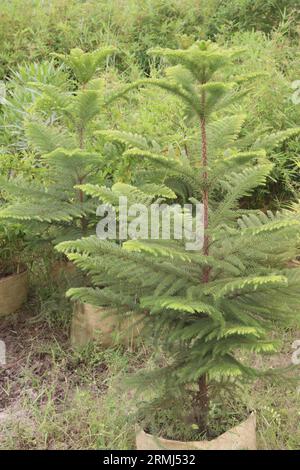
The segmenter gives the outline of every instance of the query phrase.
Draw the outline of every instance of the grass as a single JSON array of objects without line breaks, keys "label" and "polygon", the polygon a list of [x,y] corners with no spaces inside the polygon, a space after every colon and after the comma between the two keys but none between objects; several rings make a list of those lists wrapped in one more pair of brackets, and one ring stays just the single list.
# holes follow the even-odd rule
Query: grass
[{"label": "grass", "polygon": [[[177,36],[186,33],[196,37],[216,37],[221,44],[246,47],[247,53],[243,62],[238,64],[236,73],[268,72],[268,76],[258,81],[244,101],[242,111],[248,113],[247,132],[258,127],[278,130],[299,124],[300,108],[291,102],[291,82],[299,78],[299,56],[296,14],[290,12],[292,1],[288,2],[286,16],[277,15],[273,24],[258,11],[254,29],[247,8],[241,9],[239,4],[252,6],[252,2],[234,1],[240,20],[232,14],[232,4],[220,9],[218,0],[207,2],[200,0],[153,0],[145,2],[134,0],[114,0],[110,3],[97,0],[54,0],[50,2],[38,0],[2,0],[0,16],[0,36],[1,44],[0,79],[14,76],[18,64],[50,60],[50,52],[67,52],[72,46],[90,50],[105,44],[117,44],[121,51],[115,65],[122,80],[132,80],[150,72],[155,73],[154,65],[146,54],[147,48],[161,44],[170,47],[177,46]],[[0,370],[0,449],[134,449],[134,419],[132,415],[136,400],[123,386],[126,373],[137,370],[147,359],[147,350],[132,351],[121,348],[102,349],[100,345],[91,344],[81,351],[73,351],[69,342],[69,329],[72,311],[70,304],[65,298],[63,286],[48,282],[46,272],[35,274],[32,294],[25,310],[10,318],[0,321],[0,339],[5,341],[7,346],[8,365]],[[249,407],[257,410],[258,424],[258,441],[260,449],[300,449],[300,395],[297,391],[298,385],[285,383],[264,383],[258,382],[241,390],[242,399]],[[143,133],[165,145],[181,141],[179,132],[184,117],[177,112],[177,102],[162,92],[148,89],[110,109],[111,117],[103,116],[105,127],[111,127],[110,120],[123,130]],[[289,146],[278,149],[272,158],[276,164],[277,178],[283,181],[283,190],[270,186],[270,192],[273,199],[285,200],[291,182],[299,185],[298,171],[290,176],[288,172],[299,152],[299,139],[294,139]],[[280,331],[284,346],[282,353],[270,362],[267,357],[259,365],[279,366],[291,363],[293,341],[300,338],[300,332]],[[108,80],[112,87],[122,84],[116,72],[111,71]],[[12,163],[5,152],[1,170],[12,167]],[[24,170],[32,172],[32,161],[27,154]],[[10,156],[22,164],[20,152]],[[39,70],[51,69],[51,65],[43,64]],[[16,135],[12,135],[7,142],[16,142]],[[17,125],[16,117],[12,115],[12,124]],[[262,9],[266,2],[258,2]],[[18,92],[15,99],[20,102]]]},{"label": "grass", "polygon": [[130,404],[129,393],[122,388],[123,374],[142,360],[141,355],[117,347],[103,350],[100,345],[90,344],[79,351],[72,349],[69,342],[69,331],[71,315],[71,308],[64,296],[67,280],[60,280],[60,289],[55,282],[49,284],[46,271],[40,270],[39,275],[33,277],[33,290],[24,311],[2,320],[0,324],[0,338],[5,341],[7,352],[7,363],[0,371],[0,449],[91,449],[108,448],[125,449],[132,448],[134,444],[134,425],[128,416]]},{"label": "grass", "polygon": [[[59,304],[55,315],[53,306],[58,297],[57,289],[41,297],[34,293],[25,311],[0,322],[0,338],[7,343],[7,364],[0,372],[0,449],[133,449],[135,444],[133,411],[135,407],[135,399],[132,392],[123,387],[126,374],[140,368],[148,358],[145,348],[137,351],[132,351],[121,348],[102,349],[100,345],[90,344],[80,351],[72,350],[69,344],[68,334],[70,317],[70,311],[65,315]],[[257,383],[242,390],[242,399],[249,407],[257,410],[258,422],[258,441],[260,449],[300,449],[300,395],[297,391],[297,386],[285,383]],[[274,366],[290,364],[292,351],[291,343],[300,336],[293,331],[282,332],[284,345],[283,352],[270,362],[266,359],[262,365]]]}]

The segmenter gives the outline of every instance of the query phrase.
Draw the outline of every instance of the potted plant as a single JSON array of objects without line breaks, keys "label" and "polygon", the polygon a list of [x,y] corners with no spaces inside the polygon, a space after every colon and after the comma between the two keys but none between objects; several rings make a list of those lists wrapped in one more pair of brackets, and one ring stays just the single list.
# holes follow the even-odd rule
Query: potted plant
[{"label": "potted plant", "polygon": [[[35,163],[38,168],[33,179],[27,178],[15,171],[13,177],[7,178],[3,176],[1,180],[1,189],[5,195],[6,204],[0,208],[0,219],[19,221],[34,227],[36,239],[49,245],[91,234],[94,230],[98,200],[85,195],[78,185],[85,183],[103,182],[111,177],[111,166],[102,144],[95,135],[95,130],[99,128],[99,118],[103,109],[116,98],[122,96],[122,92],[106,92],[104,80],[96,76],[98,71],[106,62],[108,57],[116,51],[113,47],[106,47],[86,53],[79,49],[74,49],[67,55],[55,54],[71,72],[73,78],[63,85],[32,83],[31,86],[39,88],[40,93],[35,102],[36,117],[25,123],[25,131],[27,139],[36,156]],[[63,277],[73,277],[75,267],[63,255],[51,267],[51,279],[59,283]],[[92,310],[88,308],[86,315]]]},{"label": "potted plant", "polygon": [[[239,202],[265,183],[273,167],[266,155],[278,140],[288,138],[291,130],[254,140],[250,137],[239,139],[245,116],[234,113],[244,93],[240,85],[245,79],[229,83],[220,82],[220,67],[229,65],[240,51],[224,50],[209,42],[200,41],[185,49],[176,50],[162,49],[151,51],[168,59],[174,66],[166,69],[166,79],[149,80],[143,82],[164,88],[179,97],[184,104],[189,125],[197,124],[197,129],[188,149],[180,156],[165,152],[159,154],[140,148],[131,148],[125,152],[126,157],[141,162],[146,161],[148,173],[147,184],[142,183],[137,187],[123,187],[123,193],[137,201],[156,201],[158,184],[165,194],[166,187],[177,195],[179,204],[188,201],[192,204],[191,217],[195,223],[198,204],[202,202],[204,234],[202,247],[186,250],[186,240],[173,236],[169,239],[132,239],[119,244],[93,237],[61,243],[57,248],[92,276],[93,287],[72,288],[68,293],[73,299],[82,299],[95,305],[106,305],[116,309],[116,313],[121,316],[130,312],[143,317],[143,333],[148,340],[152,339],[157,355],[157,365],[137,375],[137,386],[143,390],[144,402],[139,405],[137,440],[137,449],[256,449],[255,416],[250,410],[241,408],[240,419],[232,420],[223,397],[227,389],[231,398],[235,393],[235,386],[259,378],[285,377],[284,370],[256,368],[250,354],[276,354],[281,344],[272,334],[278,325],[291,325],[299,321],[300,293],[299,289],[300,271],[288,269],[285,263],[299,254],[300,221],[296,210],[285,210],[275,213],[241,208]],[[84,191],[114,204],[121,187],[105,188],[88,185],[80,187]],[[216,426],[213,412],[217,403],[224,400],[217,420],[222,425]],[[196,230],[195,240],[201,240]]]},{"label": "potted plant", "polygon": [[28,289],[28,271],[26,266],[22,260],[22,256],[24,248],[24,239],[25,235],[21,226],[17,224],[0,224],[0,317],[11,314],[18,310],[27,299]]}]

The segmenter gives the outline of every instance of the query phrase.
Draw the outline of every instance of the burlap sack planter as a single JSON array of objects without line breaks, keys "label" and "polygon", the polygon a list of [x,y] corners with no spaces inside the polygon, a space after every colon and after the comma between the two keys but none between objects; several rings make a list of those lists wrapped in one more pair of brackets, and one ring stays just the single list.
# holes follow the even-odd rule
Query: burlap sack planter
[{"label": "burlap sack planter", "polygon": [[132,346],[136,337],[140,334],[141,325],[137,323],[137,317],[132,315],[122,318],[115,314],[115,310],[104,307],[96,307],[90,304],[77,302],[74,304],[73,317],[71,327],[71,343],[73,347],[81,347],[92,341],[96,341],[107,347],[120,343],[127,346]]},{"label": "burlap sack planter", "polygon": [[143,430],[139,428],[136,434],[136,446],[137,450],[257,450],[256,439],[256,417],[255,413],[251,413],[251,415],[244,421],[216,438],[209,441],[193,441],[187,442],[165,439],[148,434]]},{"label": "burlap sack planter", "polygon": [[77,271],[75,264],[69,261],[65,261],[59,260],[61,261],[55,261],[52,266],[51,269],[51,279],[56,283],[57,283],[63,279],[68,279],[73,277],[76,275]]},{"label": "burlap sack planter", "polygon": [[3,316],[11,314],[18,310],[27,299],[29,282],[29,278],[27,269],[24,269],[21,273],[15,274],[0,278],[0,316]]}]

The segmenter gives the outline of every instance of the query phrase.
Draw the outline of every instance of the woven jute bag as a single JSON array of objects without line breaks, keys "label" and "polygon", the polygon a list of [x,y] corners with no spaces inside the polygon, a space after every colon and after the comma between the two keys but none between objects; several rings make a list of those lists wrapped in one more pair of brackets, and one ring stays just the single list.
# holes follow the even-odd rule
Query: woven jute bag
[{"label": "woven jute bag", "polygon": [[128,315],[121,319],[116,313],[114,309],[110,309],[106,307],[96,307],[88,303],[75,302],[71,327],[71,343],[74,348],[84,346],[90,341],[97,341],[105,347],[110,347],[117,341],[127,346],[132,346],[136,337],[139,336],[141,329],[141,324],[139,324],[137,316],[133,315]]},{"label": "woven jute bag", "polygon": [[29,278],[27,268],[20,273],[14,274],[4,277],[0,278],[0,316],[3,316],[11,314],[18,310],[27,299],[28,292]]},{"label": "woven jute bag", "polygon": [[201,441],[192,441],[188,442],[165,439],[148,434],[143,429],[137,429],[136,438],[136,446],[137,450],[257,450],[256,439],[256,417],[255,413],[251,413],[249,417],[244,421],[222,434],[218,437],[209,441],[205,440]]}]

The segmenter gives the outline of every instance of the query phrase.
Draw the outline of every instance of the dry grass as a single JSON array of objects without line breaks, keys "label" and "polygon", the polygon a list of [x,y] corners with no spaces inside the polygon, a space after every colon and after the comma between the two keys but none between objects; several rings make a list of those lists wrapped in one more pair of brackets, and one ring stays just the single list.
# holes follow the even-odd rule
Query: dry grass
[{"label": "dry grass", "polygon": [[[102,448],[129,449],[134,447],[134,424],[128,411],[130,407],[130,397],[122,388],[124,373],[137,369],[145,359],[140,353],[127,351],[117,348],[103,350],[99,347],[91,345],[79,353],[70,348],[68,340],[68,325],[63,328],[50,325],[42,318],[36,323],[28,311],[0,323],[0,338],[7,343],[7,365],[0,371],[0,449],[96,449]],[[261,449],[300,449],[300,396],[297,392],[296,385],[272,383],[266,384],[258,382],[253,386],[243,390],[243,399],[258,412],[258,431],[259,445]],[[272,366],[287,365],[290,361],[292,351],[291,345],[300,335],[290,331],[282,333],[285,347],[283,353],[274,359],[267,365]]]}]

